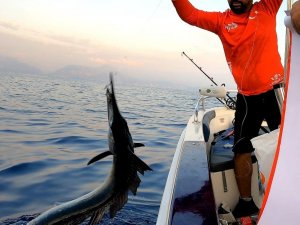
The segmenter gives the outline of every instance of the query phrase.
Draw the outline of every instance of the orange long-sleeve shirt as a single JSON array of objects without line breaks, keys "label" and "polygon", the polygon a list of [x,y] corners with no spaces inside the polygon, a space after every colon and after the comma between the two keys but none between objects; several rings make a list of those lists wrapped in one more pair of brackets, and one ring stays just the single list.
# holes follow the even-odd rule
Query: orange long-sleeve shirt
[{"label": "orange long-sleeve shirt", "polygon": [[283,68],[278,50],[276,27],[276,15],[283,0],[262,0],[253,4],[250,12],[238,15],[229,10],[222,12],[209,12],[197,9],[187,0],[176,0],[172,2],[182,20],[190,24],[217,34],[222,42],[227,62],[236,82],[239,92],[245,95],[254,95],[262,93],[272,89],[274,85],[282,82],[284,76]]}]

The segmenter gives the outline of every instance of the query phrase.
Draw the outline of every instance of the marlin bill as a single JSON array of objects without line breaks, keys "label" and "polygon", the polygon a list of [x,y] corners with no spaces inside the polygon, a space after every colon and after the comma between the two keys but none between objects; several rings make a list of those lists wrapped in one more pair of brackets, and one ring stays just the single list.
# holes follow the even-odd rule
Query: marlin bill
[{"label": "marlin bill", "polygon": [[112,154],[113,158],[111,170],[103,184],[96,189],[85,195],[73,200],[54,207],[43,213],[28,223],[28,225],[72,225],[79,224],[89,218],[89,225],[97,225],[103,216],[107,211],[112,219],[116,214],[126,203],[128,199],[128,192],[131,191],[135,196],[141,180],[138,175],[138,171],[141,174],[148,170],[153,170],[135,154],[133,148],[145,146],[141,143],[134,143],[131,136],[126,120],[122,116],[118,108],[115,96],[113,82],[113,77],[111,73],[110,78],[110,83],[106,88],[107,105],[109,130],[108,134],[109,150],[101,153],[90,160],[87,165],[89,165]]}]

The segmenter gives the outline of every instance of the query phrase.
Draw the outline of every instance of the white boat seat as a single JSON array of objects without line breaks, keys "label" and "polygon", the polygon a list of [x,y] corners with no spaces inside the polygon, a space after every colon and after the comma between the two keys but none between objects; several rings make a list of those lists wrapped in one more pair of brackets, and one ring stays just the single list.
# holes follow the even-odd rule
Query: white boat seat
[{"label": "white boat seat", "polygon": [[210,134],[210,130],[209,126],[212,119],[214,119],[216,115],[215,110],[214,110],[207,112],[203,117],[202,121],[203,125],[203,133],[205,142],[207,142],[209,139]]}]

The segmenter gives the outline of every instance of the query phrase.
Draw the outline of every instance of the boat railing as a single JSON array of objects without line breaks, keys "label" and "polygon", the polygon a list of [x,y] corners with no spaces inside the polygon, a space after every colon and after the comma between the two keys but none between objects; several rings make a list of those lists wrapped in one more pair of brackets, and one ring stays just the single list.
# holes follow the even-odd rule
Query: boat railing
[{"label": "boat railing", "polygon": [[211,86],[211,87],[199,89],[199,92],[200,96],[195,106],[194,122],[198,122],[198,114],[200,110],[204,111],[206,110],[205,105],[205,100],[208,98],[215,98],[227,108],[230,109],[235,109],[235,98],[233,97],[228,97],[230,93],[237,93],[237,90],[225,90],[227,89],[223,86]]},{"label": "boat railing", "polygon": [[[291,51],[291,33],[289,29],[287,28],[286,28],[285,47],[284,69],[284,82],[282,86],[280,87],[275,88],[275,91],[278,103],[280,110],[282,110],[283,103],[284,99],[285,91],[285,86],[288,74],[289,74],[289,70]],[[296,0],[287,0],[287,11],[289,11],[291,10],[292,6]]]}]

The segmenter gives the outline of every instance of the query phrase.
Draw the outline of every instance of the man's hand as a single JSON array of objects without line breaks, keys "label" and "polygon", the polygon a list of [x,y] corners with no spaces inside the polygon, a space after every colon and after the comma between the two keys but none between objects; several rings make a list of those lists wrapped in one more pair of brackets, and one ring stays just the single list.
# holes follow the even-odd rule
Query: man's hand
[{"label": "man's hand", "polygon": [[293,4],[292,8],[290,13],[293,26],[297,33],[300,34],[300,0],[299,0]]}]

